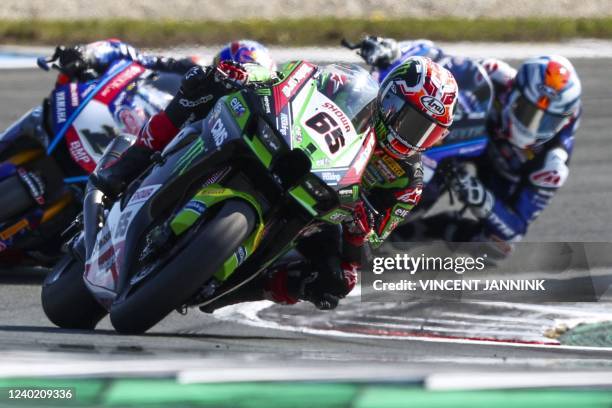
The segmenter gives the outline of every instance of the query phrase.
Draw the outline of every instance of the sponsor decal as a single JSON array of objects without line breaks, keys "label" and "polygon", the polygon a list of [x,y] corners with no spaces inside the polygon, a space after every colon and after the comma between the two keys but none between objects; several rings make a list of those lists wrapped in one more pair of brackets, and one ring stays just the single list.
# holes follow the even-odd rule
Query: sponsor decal
[{"label": "sponsor decal", "polygon": [[344,197],[352,198],[353,194],[353,193],[352,189],[341,189],[343,190],[339,190],[338,193],[341,198]]},{"label": "sponsor decal", "polygon": [[296,143],[301,144],[303,141],[302,129],[301,128],[298,124],[295,124],[293,128],[293,132],[294,138]]},{"label": "sponsor decal", "polygon": [[419,202],[422,192],[422,186],[421,185],[409,188],[402,191],[396,194],[397,200],[408,204],[415,205]]},{"label": "sponsor decal", "polygon": [[191,200],[185,207],[186,210],[190,210],[194,212],[199,215],[201,215],[206,211],[207,207],[204,203],[195,200]]},{"label": "sponsor decal", "polygon": [[281,91],[286,98],[290,98],[300,83],[314,70],[313,66],[306,64],[301,64],[299,68],[292,74],[286,82]]},{"label": "sponsor decal", "polygon": [[41,178],[35,174],[28,172],[24,168],[19,168],[18,173],[21,179],[27,186],[31,195],[39,205],[44,205],[45,201],[43,197],[44,193],[44,184]]},{"label": "sponsor decal", "polygon": [[422,96],[420,99],[421,102],[426,109],[434,114],[439,116],[444,114],[446,110],[442,102],[434,97],[428,96]]},{"label": "sponsor decal", "polygon": [[63,123],[67,120],[66,96],[65,92],[59,91],[55,93],[55,106],[56,120],[58,124]]},{"label": "sponsor decal", "polygon": [[409,214],[409,210],[399,207],[394,211],[394,215],[395,215],[399,217],[404,218]]},{"label": "sponsor decal", "polygon": [[128,84],[146,70],[139,65],[133,63],[120,73],[113,78],[96,96],[96,99],[108,105]]},{"label": "sponsor decal", "polygon": [[216,147],[220,147],[223,143],[228,137],[228,132],[223,123],[219,117],[211,129],[211,133],[213,137],[214,141]]},{"label": "sponsor decal", "polygon": [[270,100],[269,96],[263,96],[262,98],[262,102],[264,109],[267,114],[270,114],[271,112]]},{"label": "sponsor decal", "polygon": [[387,181],[392,181],[396,179],[395,175],[394,174],[389,168],[382,160],[379,160],[375,162],[376,167],[383,176]]},{"label": "sponsor decal", "polygon": [[236,250],[235,255],[237,262],[237,266],[239,266],[246,260],[247,256],[247,251],[245,247],[243,246],[241,246]]},{"label": "sponsor decal", "polygon": [[341,175],[337,173],[328,171],[320,173],[322,180],[326,181],[327,182],[332,182],[336,183],[341,179]]},{"label": "sponsor decal", "polygon": [[143,202],[147,200],[159,187],[159,185],[153,185],[151,186],[147,186],[139,188],[132,196],[128,202],[127,206],[129,206]]},{"label": "sponsor decal", "polygon": [[210,95],[205,95],[195,100],[191,100],[184,98],[180,98],[179,100],[179,104],[184,107],[187,108],[193,108],[205,103],[209,102],[213,99],[213,95],[209,94]]},{"label": "sponsor decal", "polygon": [[383,155],[385,156],[382,156],[382,160],[385,164],[396,177],[399,177],[405,174],[405,172],[403,169],[394,159],[387,155]]},{"label": "sponsor decal", "polygon": [[78,87],[76,83],[72,82],[69,86],[70,94],[70,98],[71,106],[76,108],[79,104]]},{"label": "sponsor decal", "polygon": [[230,100],[230,105],[235,114],[239,117],[241,117],[246,111],[246,110],[240,101],[237,97],[235,97]]},{"label": "sponsor decal", "polygon": [[88,152],[83,145],[77,133],[72,126],[70,127],[66,134],[66,140],[69,152],[74,161],[78,163],[82,168],[91,173],[94,170],[96,163]]},{"label": "sponsor decal", "polygon": [[315,167],[319,168],[320,167],[329,167],[331,162],[330,161],[328,158],[322,158],[324,159],[319,159],[315,161]]},{"label": "sponsor decal", "polygon": [[328,220],[332,222],[340,222],[344,220],[347,216],[344,212],[337,210],[327,217]]},{"label": "sponsor decal", "polygon": [[200,154],[205,151],[204,142],[202,138],[197,138],[185,153],[178,161],[174,170],[179,172],[179,174],[183,174],[188,168],[192,161]]},{"label": "sponsor decal", "polygon": [[280,124],[279,129],[281,134],[286,137],[288,135],[289,123],[289,118],[287,114],[283,112],[283,113],[280,114],[279,119]]},{"label": "sponsor decal", "polygon": [[275,113],[279,114],[288,103],[288,100],[292,98],[298,91],[303,84],[304,84],[315,69],[313,65],[303,62],[295,69],[291,75],[280,84],[273,88],[275,105]]},{"label": "sponsor decal", "polygon": [[91,84],[93,85],[90,85],[81,91],[81,98],[85,98],[89,93],[95,89],[95,84]]}]

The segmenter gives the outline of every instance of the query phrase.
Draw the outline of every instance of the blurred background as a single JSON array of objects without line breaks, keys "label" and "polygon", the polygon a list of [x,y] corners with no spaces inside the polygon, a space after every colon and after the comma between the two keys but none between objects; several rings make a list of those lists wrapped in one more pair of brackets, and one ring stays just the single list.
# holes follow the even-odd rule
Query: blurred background
[{"label": "blurred background", "polygon": [[86,41],[113,36],[138,45],[161,46],[183,44],[218,44],[235,38],[246,37],[272,44],[313,45],[336,45],[342,36],[359,37],[366,33],[376,33],[383,36],[454,41],[476,40],[501,41],[550,41],[577,38],[610,38],[612,34],[612,3],[608,0],[590,0],[576,1],[566,0],[516,1],[494,0],[380,0],[314,0],[310,1],[288,0],[237,0],[229,2],[196,0],[178,0],[170,2],[162,0],[105,1],[61,0],[50,2],[42,0],[5,0],[0,7],[0,42],[52,44],[57,42]]}]

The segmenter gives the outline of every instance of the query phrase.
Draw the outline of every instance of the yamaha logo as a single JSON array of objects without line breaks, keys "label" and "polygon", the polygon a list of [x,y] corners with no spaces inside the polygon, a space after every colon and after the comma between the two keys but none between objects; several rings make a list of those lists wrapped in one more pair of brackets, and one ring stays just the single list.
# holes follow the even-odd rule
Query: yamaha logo
[{"label": "yamaha logo", "polygon": [[420,100],[424,107],[429,111],[436,115],[443,115],[445,112],[445,108],[442,102],[435,98],[430,96],[423,96]]}]

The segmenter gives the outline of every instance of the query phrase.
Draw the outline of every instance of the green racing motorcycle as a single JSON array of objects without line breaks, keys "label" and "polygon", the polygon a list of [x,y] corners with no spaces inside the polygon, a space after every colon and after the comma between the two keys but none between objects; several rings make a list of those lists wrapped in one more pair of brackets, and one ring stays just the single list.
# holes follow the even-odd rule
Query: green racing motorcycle
[{"label": "green racing motorcycle", "polygon": [[[91,329],[109,312],[112,326],[120,333],[143,333],[174,311],[192,307],[208,307],[256,277],[293,248],[298,238],[315,230],[323,223],[339,224],[352,219],[352,208],[360,199],[360,180],[375,146],[375,136],[368,124],[379,87],[366,70],[354,64],[336,64],[320,67],[301,61],[286,64],[277,80],[250,86],[221,98],[206,118],[185,127],[161,153],[154,155],[152,165],[128,187],[119,200],[109,203],[92,185],[88,186],[82,215],[72,224],[72,239],[67,243],[68,252],[47,277],[42,287],[42,306],[48,318],[59,327]],[[129,139],[117,138],[114,148],[119,144],[129,145]]]}]

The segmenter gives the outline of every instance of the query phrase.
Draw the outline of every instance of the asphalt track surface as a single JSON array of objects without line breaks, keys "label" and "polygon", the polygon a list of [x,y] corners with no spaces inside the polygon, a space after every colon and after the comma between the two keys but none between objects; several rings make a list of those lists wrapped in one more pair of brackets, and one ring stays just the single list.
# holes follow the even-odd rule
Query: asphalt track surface
[{"label": "asphalt track surface", "polygon": [[[370,377],[399,370],[404,377],[431,372],[484,369],[489,370],[525,369],[530,370],[572,369],[591,370],[612,369],[612,349],[567,348],[544,336],[544,331],[560,321],[597,316],[606,312],[604,305],[546,307],[505,304],[478,310],[465,306],[450,308],[425,302],[406,304],[399,308],[394,304],[380,305],[376,308],[360,303],[358,297],[350,298],[334,312],[320,312],[308,305],[284,307],[257,304],[251,308],[222,311],[219,318],[191,310],[186,316],[173,314],[144,336],[125,336],[114,334],[106,318],[96,331],[68,331],[55,328],[45,318],[40,305],[40,287],[36,280],[22,275],[22,270],[3,274],[0,289],[0,374],[20,372],[35,374],[44,368],[35,364],[44,361],[46,369],[67,361],[87,361],[88,367],[105,367],[109,371],[164,372],[189,367],[227,367],[235,378],[238,368],[250,367],[265,368],[279,376],[294,374],[299,367],[316,368],[320,376],[338,367],[347,367],[353,374],[364,371]],[[612,91],[609,74],[612,70],[612,59],[587,59],[574,61],[583,80],[584,94],[584,119],[577,139],[568,182],[530,231],[530,241],[612,241],[612,150],[610,136],[612,125]],[[43,98],[50,88],[53,80],[52,76],[36,70],[2,70],[0,74],[0,128],[4,128]],[[368,317],[380,327],[394,328],[386,331],[332,333],[328,331]],[[427,326],[442,326],[437,336],[401,336],[412,328],[417,331]],[[133,366],[147,361],[152,363],[144,368]],[[478,339],[506,340],[511,342],[482,341]],[[462,330],[454,330],[461,321]],[[423,333],[437,333],[432,329]]]}]

